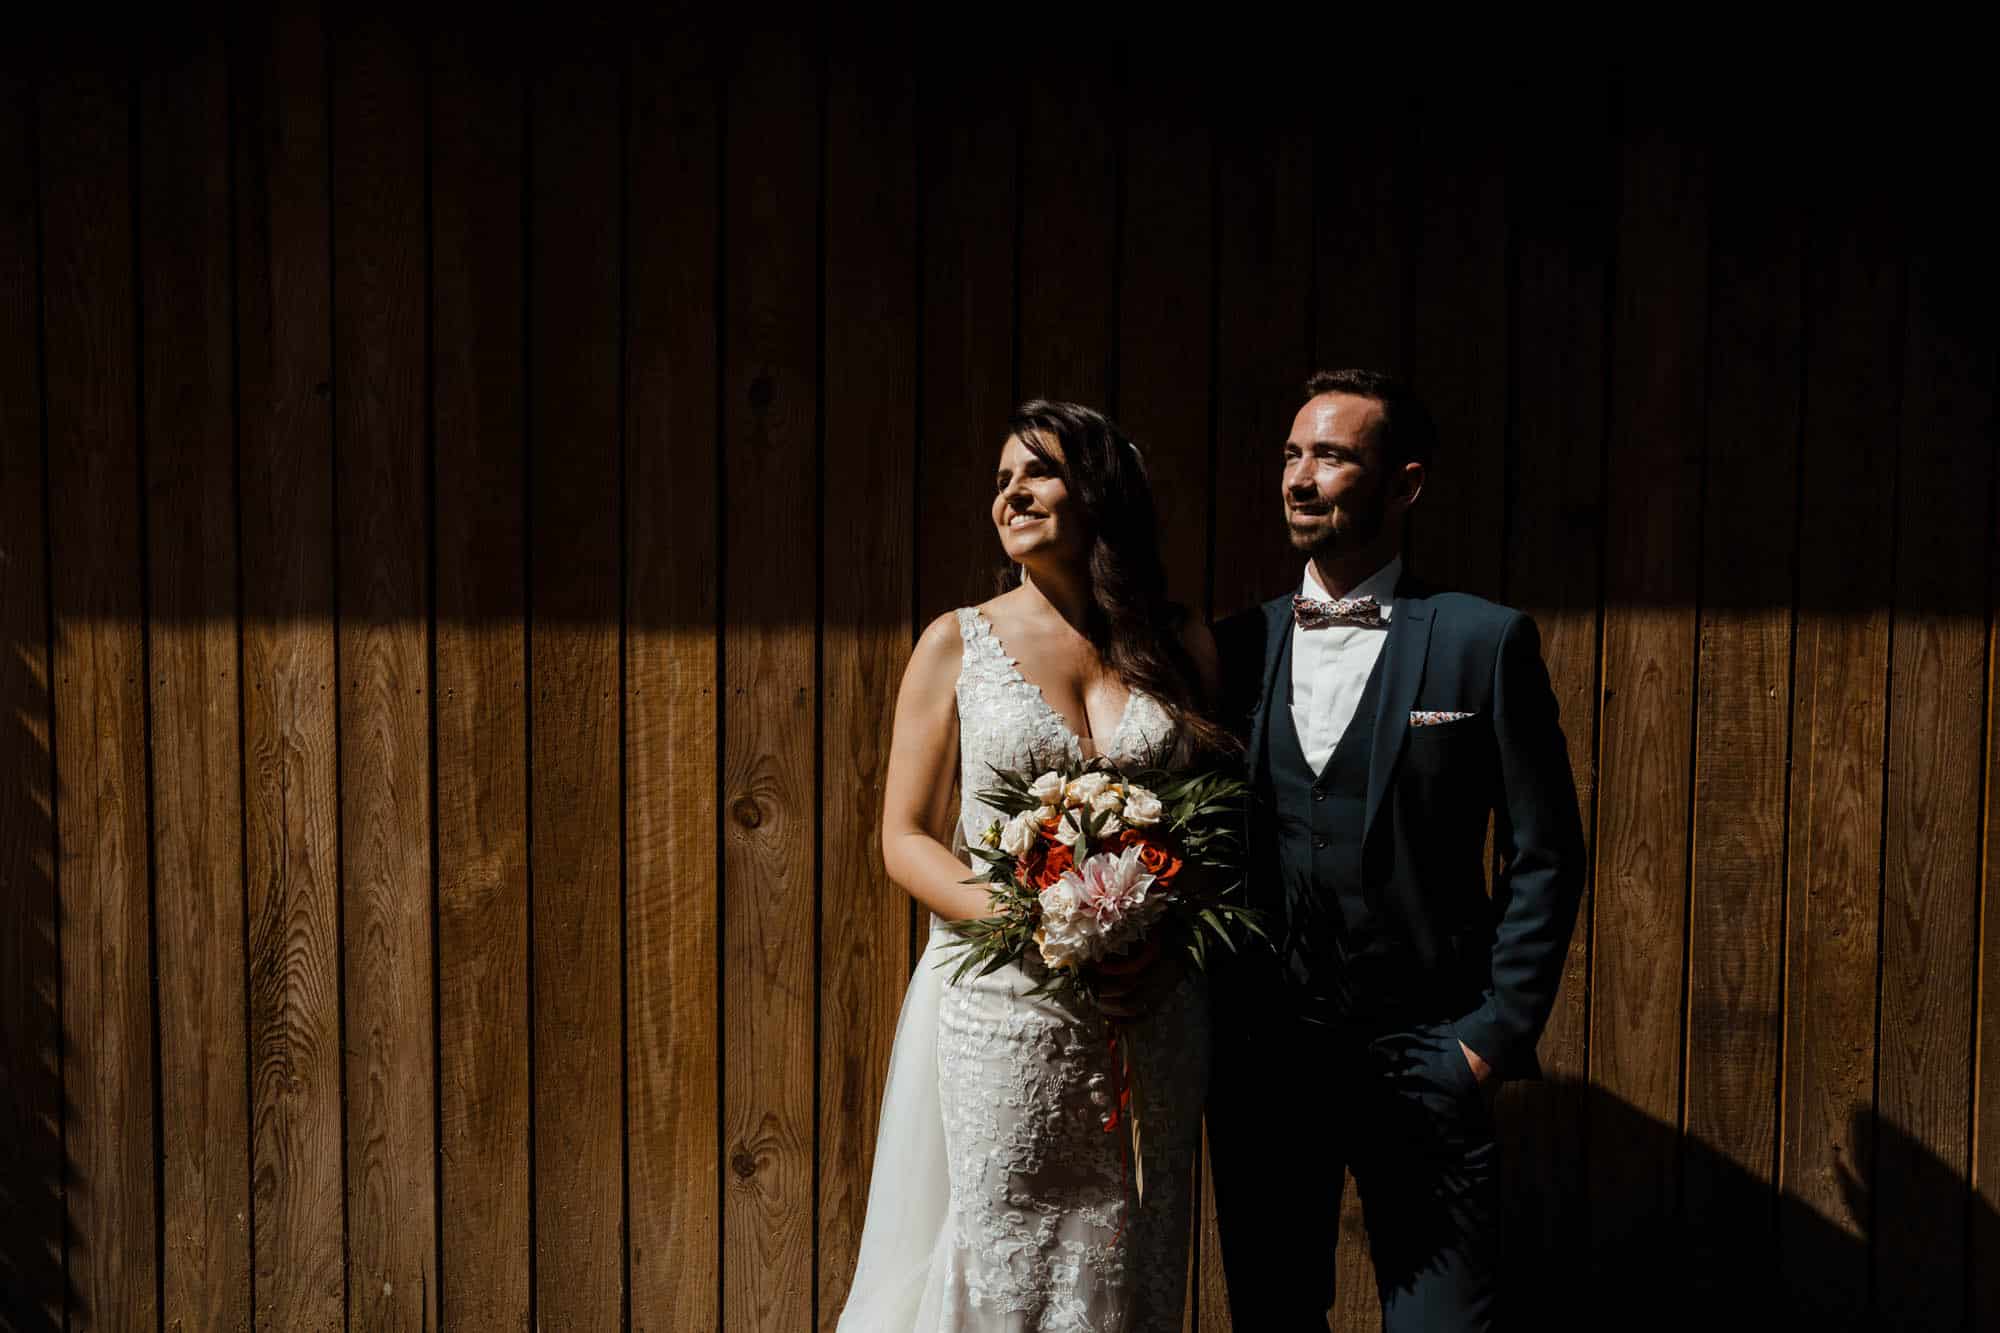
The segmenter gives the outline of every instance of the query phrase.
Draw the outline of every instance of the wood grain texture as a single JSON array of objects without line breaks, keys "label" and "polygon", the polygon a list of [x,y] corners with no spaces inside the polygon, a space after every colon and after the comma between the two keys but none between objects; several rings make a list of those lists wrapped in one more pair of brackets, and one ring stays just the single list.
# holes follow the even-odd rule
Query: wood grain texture
[{"label": "wood grain texture", "polygon": [[1314,303],[1312,362],[1315,369],[1366,368],[1400,375],[1407,371],[1408,226],[1409,89],[1369,80],[1351,95],[1322,105],[1312,118],[1314,149],[1313,243]]},{"label": "wood grain texture", "polygon": [[530,1102],[525,651],[523,234],[524,88],[511,68],[513,31],[483,27],[441,34],[432,46],[431,151],[434,486],[436,570],[434,723],[436,800],[440,1212],[449,1222],[441,1267],[440,1320],[444,1326],[523,1330],[530,1326]]},{"label": "wood grain texture", "polygon": [[529,225],[529,463],[531,869],[536,1316],[542,1326],[618,1328],[625,1318],[623,955],[621,811],[621,356],[620,86],[619,61],[578,57],[536,70],[531,95],[531,215]]},{"label": "wood grain texture", "polygon": [[716,255],[719,236],[717,88],[712,52],[697,33],[649,33],[631,56],[626,374],[627,560],[627,997],[631,1322],[635,1331],[720,1328],[717,1273],[722,1262],[718,1145],[718,855],[714,798],[717,787],[718,648]]},{"label": "wood grain texture", "polygon": [[1120,271],[1115,415],[1141,449],[1154,493],[1169,595],[1205,618],[1210,509],[1214,246],[1213,134],[1205,123],[1206,104],[1180,105],[1183,70],[1158,68],[1146,61],[1146,81],[1129,89],[1122,149],[1125,195],[1117,265]]},{"label": "wood grain texture", "polygon": [[819,475],[815,219],[820,130],[816,97],[820,74],[809,46],[794,38],[758,33],[737,52],[728,87],[724,175],[726,228],[724,410],[726,522],[724,526],[725,744],[720,800],[724,825],[724,1325],[733,1330],[792,1330],[813,1325],[815,881],[815,743],[820,725],[815,675],[816,591],[813,579],[782,557],[810,541],[819,520],[809,479]]},{"label": "wood grain texture", "polygon": [[51,723],[52,694],[45,542],[40,266],[32,88],[24,78],[0,72],[0,1070],[0,1198],[0,1316],[27,1330],[59,1327],[64,1316],[63,1083]]},{"label": "wood grain texture", "polygon": [[66,1235],[70,1326],[119,1327],[156,1320],[155,1114],[144,623],[134,612],[143,586],[140,455],[130,85],[123,75],[78,72],[44,85],[39,106],[42,232],[46,239],[43,320],[48,448],[49,553],[55,632],[52,691],[62,984]]},{"label": "wood grain texture", "polygon": [[1509,509],[1494,498],[1505,493],[1509,357],[1507,164],[1508,136],[1504,118],[1487,113],[1485,92],[1475,89],[1428,92],[1414,112],[1411,183],[1415,221],[1411,235],[1406,373],[1433,413],[1440,439],[1438,459],[1412,518],[1408,553],[1411,565],[1435,585],[1497,598],[1505,570],[1502,546]]},{"label": "wood grain texture", "polygon": [[[1705,1299],[1759,1287],[1774,1267],[1776,1099],[1782,1037],[1785,833],[1797,513],[1800,359],[1800,221],[1796,175],[1774,168],[1782,132],[1735,135],[1719,146],[1714,159],[1700,664],[1695,713],[1700,749],[1696,767],[1686,1069],[1687,1134],[1682,1217],[1692,1244],[1687,1285]],[[1749,106],[1734,109],[1744,125],[1772,126],[1779,107]]]},{"label": "wood grain texture", "polygon": [[164,1251],[162,1324],[167,1327],[243,1329],[251,1323],[245,915],[235,494],[234,302],[226,55],[219,38],[192,44],[142,81],[141,315],[149,546],[151,691],[160,1054],[162,1124]]},{"label": "wood grain texture", "polygon": [[1974,1049],[1979,957],[1967,944],[1978,932],[1989,664],[1986,603],[1992,530],[1995,346],[1989,321],[1994,287],[1983,243],[1955,235],[1963,209],[1932,210],[1908,272],[1908,328],[1902,379],[1886,803],[1873,1201],[1875,1305],[1885,1322],[1916,1327],[1966,1327],[1967,1212],[1974,1091],[1966,1057]]},{"label": "wood grain texture", "polygon": [[1025,117],[1021,172],[1018,313],[1018,397],[1073,401],[1105,411],[1111,395],[1115,363],[1116,281],[1118,137],[1111,119],[1116,86],[1101,64],[1079,48],[1036,60],[1026,72]]},{"label": "wood grain texture", "polygon": [[1805,294],[1805,406],[1793,735],[1793,780],[1788,838],[1785,1061],[1779,1187],[1802,1207],[1780,1214],[1783,1280],[1804,1308],[1840,1312],[1866,1308],[1868,1264],[1829,1261],[1828,1254],[1863,1242],[1870,1220],[1865,1196],[1871,1176],[1884,759],[1895,475],[1891,469],[1902,358],[1903,263],[1879,213],[1871,217],[1839,193],[1829,163],[1808,215]]},{"label": "wood grain texture", "polygon": [[[1510,121],[1509,229],[1515,255],[1513,327],[1513,465],[1501,503],[1512,513],[1537,517],[1513,526],[1506,556],[1506,600],[1535,618],[1554,691],[1588,840],[1595,830],[1599,635],[1602,586],[1603,454],[1605,442],[1606,299],[1614,244],[1617,178],[1607,85],[1526,94]],[[1506,1299],[1556,1310],[1577,1289],[1569,1274],[1588,1241],[1587,1097],[1592,897],[1587,883],[1555,1005],[1537,1050],[1546,1081],[1505,1084],[1496,1107],[1502,1145]]]},{"label": "wood grain texture", "polygon": [[[1988,572],[1988,654],[1983,835],[1978,926],[1974,939],[1978,965],[1976,969],[1977,1037],[1973,1052],[1974,1094],[1970,1174],[1972,1223],[1967,1267],[1968,1317],[1972,1327],[1991,1326],[2000,1318],[2000,1204],[2000,725],[1995,724],[2000,700],[2000,614],[1996,614],[1996,594],[2000,594],[2000,522],[1989,529],[1985,562]],[[1996,476],[1994,502],[1996,516],[2000,518],[2000,476]],[[1996,473],[2000,473],[2000,432],[1994,438]]]},{"label": "wood grain texture", "polygon": [[1019,132],[1003,82],[985,76],[963,81],[933,70],[920,73],[918,122],[921,190],[922,284],[921,448],[917,462],[917,626],[959,606],[979,603],[994,595],[994,572],[1006,564],[988,518],[995,470],[1015,396],[1014,303],[1017,261],[1011,220],[1019,203]]},{"label": "wood grain texture", "polygon": [[821,872],[818,1235],[817,1328],[832,1333],[851,1283],[866,1211],[882,1093],[907,980],[908,895],[883,871],[880,807],[897,688],[913,634],[914,532],[893,518],[910,512],[916,437],[917,290],[914,92],[908,51],[894,43],[835,38],[826,94],[824,312],[824,467],[821,567],[828,572],[823,591],[820,698],[824,710],[820,856]]},{"label": "wood grain texture", "polygon": [[[1664,108],[1648,106],[1661,119],[1627,120],[1621,145],[1618,277],[1612,314],[1609,418],[1613,440],[1605,480],[1607,526],[1590,1063],[1594,1084],[1664,1130],[1620,1152],[1591,1154],[1592,1216],[1600,1265],[1641,1264],[1642,1231],[1672,1217],[1677,1205],[1678,1163],[1672,1135],[1681,1124],[1684,936],[1689,864],[1690,740],[1693,724],[1703,422],[1708,212],[1704,163]],[[1607,1101],[1591,1122],[1608,1134],[1623,1111]]]},{"label": "wood grain texture", "polygon": [[[933,67],[918,71],[917,112],[921,271],[918,407],[920,445],[915,465],[915,627],[960,606],[979,604],[995,594],[998,572],[1009,568],[990,521],[995,469],[1016,395],[1015,292],[1018,259],[1013,222],[1020,203],[1018,98],[990,70],[947,71]],[[928,913],[912,903],[910,965],[914,967],[928,937]]]},{"label": "wood grain texture", "polygon": [[1236,121],[1218,128],[1220,216],[1216,410],[1213,610],[1218,619],[1295,586],[1304,562],[1288,544],[1281,509],[1281,450],[1298,407],[1310,357],[1312,145],[1309,134]]},{"label": "wood grain texture", "polygon": [[329,240],[324,39],[316,16],[288,10],[243,33],[231,79],[236,97],[236,226],[238,293],[239,466],[245,815],[248,876],[254,1318],[262,1326],[315,1330],[342,1327],[345,1322],[343,1068],[341,1046],[336,684]]},{"label": "wood grain texture", "polygon": [[358,1327],[430,1329],[438,1323],[433,1022],[428,477],[425,166],[424,119],[424,50],[412,27],[383,18],[341,16],[331,40],[334,397],[340,666],[344,1003],[347,1098],[350,1323]]}]

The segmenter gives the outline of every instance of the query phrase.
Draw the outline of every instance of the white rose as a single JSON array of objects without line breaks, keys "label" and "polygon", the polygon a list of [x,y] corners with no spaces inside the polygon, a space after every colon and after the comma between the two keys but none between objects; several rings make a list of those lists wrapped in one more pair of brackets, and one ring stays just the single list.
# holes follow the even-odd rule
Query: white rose
[{"label": "white rose", "polygon": [[1074,848],[1078,840],[1083,834],[1074,814],[1065,814],[1058,823],[1054,836],[1057,842],[1065,846]]},{"label": "white rose", "polygon": [[1029,792],[1041,806],[1047,807],[1059,804],[1062,798],[1065,785],[1059,773],[1050,770],[1037,777],[1029,787]]},{"label": "white rose", "polygon": [[1126,823],[1136,827],[1146,827],[1158,823],[1163,816],[1163,807],[1157,796],[1142,787],[1132,786],[1127,788],[1124,799],[1123,816]]},{"label": "white rose", "polygon": [[1091,800],[1089,807],[1092,813],[1099,814],[1121,810],[1125,798],[1116,786],[1108,786]]},{"label": "white rose", "polygon": [[1100,771],[1088,773],[1069,783],[1065,791],[1065,804],[1076,806],[1090,806],[1111,784],[1111,776]]},{"label": "white rose", "polygon": [[1109,837],[1119,832],[1124,826],[1124,821],[1118,813],[1114,812],[1102,815],[1096,827],[1099,837]]},{"label": "white rose", "polygon": [[1033,845],[1039,834],[1038,811],[1030,810],[1015,814],[998,833],[997,844],[1001,851],[1011,856],[1020,857]]}]

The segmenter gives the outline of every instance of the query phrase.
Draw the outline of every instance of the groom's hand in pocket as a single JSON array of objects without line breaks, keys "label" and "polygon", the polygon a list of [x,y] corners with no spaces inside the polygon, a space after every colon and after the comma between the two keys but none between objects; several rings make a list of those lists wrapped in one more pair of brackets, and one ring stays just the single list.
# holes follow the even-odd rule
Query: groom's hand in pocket
[{"label": "groom's hand in pocket", "polygon": [[1460,1039],[1457,1044],[1462,1055],[1472,1072],[1478,1089],[1488,1108],[1492,1108],[1498,1093],[1498,1080],[1493,1077],[1494,1071],[1489,1062],[1475,1052]]}]

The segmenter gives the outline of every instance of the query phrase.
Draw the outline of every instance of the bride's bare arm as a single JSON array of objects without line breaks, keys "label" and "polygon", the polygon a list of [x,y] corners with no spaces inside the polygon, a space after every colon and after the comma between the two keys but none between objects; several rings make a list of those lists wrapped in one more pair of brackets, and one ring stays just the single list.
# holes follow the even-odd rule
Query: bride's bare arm
[{"label": "bride's bare arm", "polygon": [[885,867],[891,879],[942,919],[987,916],[989,909],[985,886],[961,883],[974,872],[952,854],[946,843],[954,814],[951,795],[959,748],[955,688],[963,646],[955,616],[948,614],[931,623],[917,643],[899,688],[885,787],[881,834]]}]

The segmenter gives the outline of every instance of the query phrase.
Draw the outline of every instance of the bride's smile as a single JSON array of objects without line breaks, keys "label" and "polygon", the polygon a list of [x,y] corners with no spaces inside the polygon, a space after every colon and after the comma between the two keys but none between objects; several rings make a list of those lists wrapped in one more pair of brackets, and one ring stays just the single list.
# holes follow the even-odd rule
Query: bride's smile
[{"label": "bride's smile", "polygon": [[1040,449],[1016,436],[1008,436],[996,470],[992,516],[1007,558],[1018,565],[1053,559],[1073,559],[1082,553],[1088,540],[1061,471],[1060,443],[1039,440]]}]

